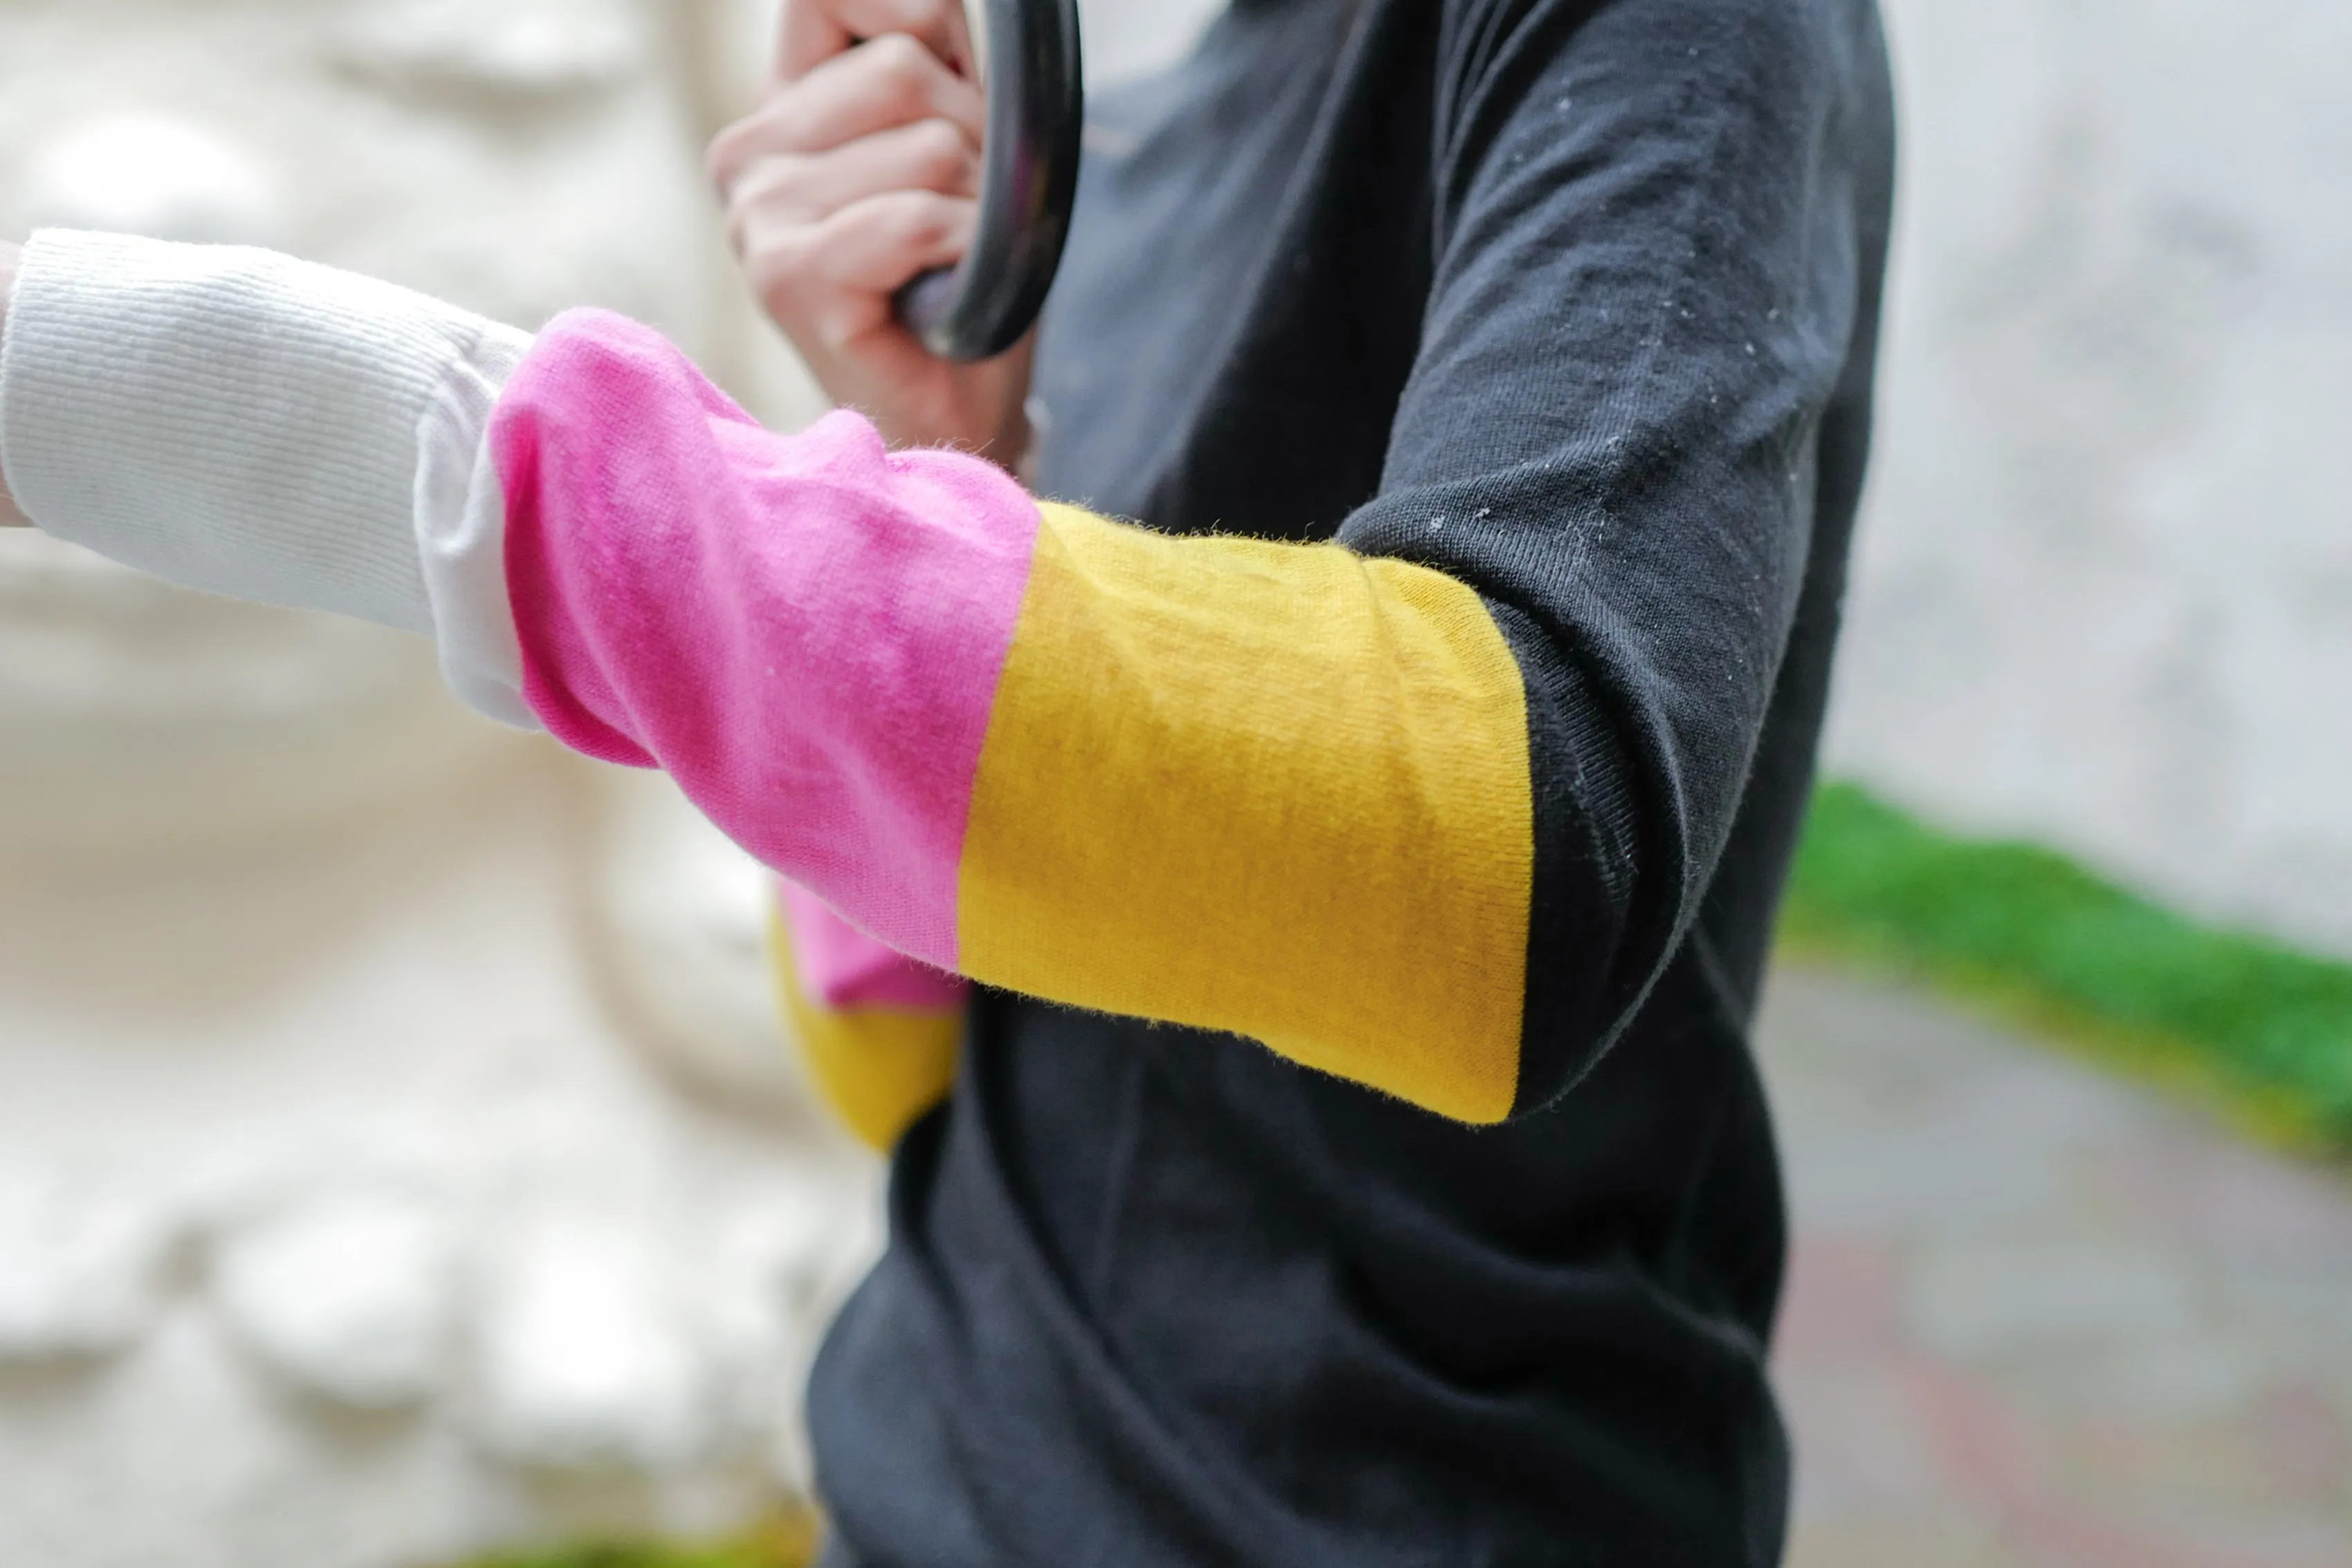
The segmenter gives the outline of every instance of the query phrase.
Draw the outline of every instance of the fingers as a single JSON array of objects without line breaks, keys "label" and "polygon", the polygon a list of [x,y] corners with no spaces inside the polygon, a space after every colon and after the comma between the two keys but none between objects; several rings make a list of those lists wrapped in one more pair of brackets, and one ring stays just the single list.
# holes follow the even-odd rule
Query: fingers
[{"label": "fingers", "polygon": [[[974,232],[987,103],[976,81],[956,74],[929,45],[903,32],[887,32],[821,59],[772,93],[751,117],[719,135],[710,152],[711,172],[727,196],[730,238],[766,310],[831,383],[912,376],[921,350],[895,321],[895,293],[916,275],[959,261]],[[920,27],[950,11],[960,28],[961,0],[793,0],[786,26],[848,29],[883,24]]]},{"label": "fingers", "polygon": [[826,60],[786,91],[775,95],[714,141],[709,155],[709,170],[721,189],[729,192],[752,163],[769,156],[824,152],[885,131],[926,120],[941,120],[959,129],[975,150],[983,143],[986,120],[985,95],[971,80],[956,76],[925,47],[905,36],[890,35]]},{"label": "fingers", "polygon": [[757,211],[748,214],[740,246],[751,281],[763,304],[795,340],[839,351],[890,322],[896,291],[924,271],[953,265],[969,246],[977,221],[977,203],[929,191],[898,190],[859,200],[814,224],[772,218]]},{"label": "fingers", "polygon": [[971,80],[977,74],[963,0],[788,0],[782,23],[775,77],[780,83],[796,82],[827,60],[865,41],[899,34],[910,37],[953,71]]},{"label": "fingers", "polygon": [[729,187],[728,215],[731,236],[740,251],[746,247],[741,231],[754,217],[770,224],[814,223],[866,198],[901,189],[968,198],[978,196],[981,175],[980,155],[954,124],[932,119],[879,132],[824,154],[779,154],[753,162]]},{"label": "fingers", "polygon": [[989,447],[1016,424],[1028,371],[1019,355],[977,369],[938,361],[896,318],[896,295],[919,274],[960,262],[975,234],[987,110],[961,0],[787,0],[774,79],[759,110],[714,141],[709,169],[727,196],[730,237],[759,298],[836,401],[866,409],[893,440]]}]

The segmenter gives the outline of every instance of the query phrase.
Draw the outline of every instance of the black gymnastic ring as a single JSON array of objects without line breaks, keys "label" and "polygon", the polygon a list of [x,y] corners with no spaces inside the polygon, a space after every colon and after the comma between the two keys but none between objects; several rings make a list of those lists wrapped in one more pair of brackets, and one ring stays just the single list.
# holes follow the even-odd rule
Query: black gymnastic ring
[{"label": "black gymnastic ring", "polygon": [[1061,259],[1076,191],[1084,120],[1081,44],[1076,0],[985,0],[987,118],[977,229],[971,247],[958,266],[924,274],[898,295],[898,316],[935,355],[965,362],[994,358],[1020,342],[1043,308]]}]

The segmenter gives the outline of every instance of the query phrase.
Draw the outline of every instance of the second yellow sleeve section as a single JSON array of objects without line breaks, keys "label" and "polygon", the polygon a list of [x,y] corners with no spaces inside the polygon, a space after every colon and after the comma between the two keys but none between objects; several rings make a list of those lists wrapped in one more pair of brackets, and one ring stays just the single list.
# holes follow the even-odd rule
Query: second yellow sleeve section
[{"label": "second yellow sleeve section", "polygon": [[1533,846],[1526,700],[1515,658],[1475,592],[1435,570],[1326,547],[1164,536],[1050,505],[978,769],[961,875],[959,925],[964,973],[1001,987],[1099,1010],[1244,1034],[1291,1058],[1468,1123],[1502,1121],[1517,1095]]},{"label": "second yellow sleeve section", "polygon": [[872,1009],[829,1009],[808,998],[801,985],[785,921],[780,915],[771,920],[771,966],[784,1014],[818,1089],[839,1120],[862,1142],[879,1152],[888,1153],[915,1121],[950,1093],[958,1071],[962,1013]]}]

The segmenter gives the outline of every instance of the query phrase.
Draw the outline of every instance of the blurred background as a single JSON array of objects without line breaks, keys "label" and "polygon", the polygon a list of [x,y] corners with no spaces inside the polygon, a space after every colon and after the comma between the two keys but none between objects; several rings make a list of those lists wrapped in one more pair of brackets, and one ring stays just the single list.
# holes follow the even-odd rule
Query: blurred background
[{"label": "blurred background", "polygon": [[[1875,467],[1825,769],[1761,1040],[1790,1166],[1797,1234],[1779,1364],[1798,1445],[1797,1568],[2347,1568],[2352,1562],[2352,10],[2286,0],[2224,7],[2162,0],[1888,0],[1906,117],[1905,183]],[[657,781],[598,768],[475,720],[442,693],[428,651],[395,635],[169,591],[40,538],[0,538],[0,1568],[433,1568],[458,1563],[789,1564],[807,1540],[797,1391],[814,1336],[878,1244],[879,1170],[816,1112],[768,1005],[761,876]],[[268,245],[412,284],[528,327],[585,302],[655,321],[772,423],[799,425],[822,402],[729,267],[699,149],[758,89],[774,0],[0,0],[0,234],[55,224]],[[1217,7],[1202,0],[1087,0],[1092,85],[1140,77],[1179,56]]]}]

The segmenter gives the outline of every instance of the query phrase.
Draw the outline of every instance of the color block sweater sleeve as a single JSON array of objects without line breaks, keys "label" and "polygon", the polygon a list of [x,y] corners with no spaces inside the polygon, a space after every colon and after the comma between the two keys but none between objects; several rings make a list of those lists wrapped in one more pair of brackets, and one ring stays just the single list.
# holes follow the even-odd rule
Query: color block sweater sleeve
[{"label": "color block sweater sleeve", "polygon": [[594,754],[668,767],[722,827],[890,946],[984,983],[1084,1008],[1226,1031],[1455,1119],[1486,1123],[1542,1109],[1593,1066],[1674,962],[1708,962],[1696,915],[1724,861],[1805,581],[1820,422],[1855,364],[1865,203],[1808,196],[1815,180],[1852,180],[1835,39],[1767,5],[1591,9],[1560,0],[1484,0],[1444,8],[1427,307],[1379,492],[1319,545],[1162,535],[1031,498],[986,465],[942,452],[891,454],[850,414],[789,444],[758,432],[653,336],[606,317],[559,320],[511,382],[492,435],[509,504],[509,562],[531,703],[552,731]]},{"label": "color block sweater sleeve", "polygon": [[[1064,1004],[1248,1035],[1290,1059],[1465,1122],[1489,1123],[1544,1107],[1594,1063],[1689,941],[1747,786],[1804,578],[1822,410],[1855,364],[1861,203],[1804,199],[1808,180],[1859,177],[1823,152],[1843,140],[1823,41],[1769,5],[1587,9],[1565,0],[1484,0],[1445,7],[1428,307],[1379,492],[1321,545],[1163,534],[1033,499],[999,469],[952,452],[890,452],[855,413],[787,439],[759,429],[652,331],[595,311],[559,319],[504,381],[467,495],[500,503],[461,549],[498,536],[520,700],[552,734],[593,757],[667,769],[722,830],[879,943],[936,969]],[[325,561],[330,607],[378,615],[418,601],[398,562],[363,559],[341,534],[240,538],[225,511],[220,555]],[[29,449],[79,452],[22,489],[43,523],[110,494],[71,428],[32,434],[13,329],[2,411],[11,478]],[[404,371],[365,401],[365,434],[316,426],[325,449],[428,427],[425,375]],[[159,445],[200,488],[205,426]],[[154,372],[204,384],[205,354]],[[1710,51],[1710,28],[1737,24],[1740,47]]]},{"label": "color block sweater sleeve", "polygon": [[[526,336],[423,296],[268,252],[45,231],[27,248],[13,296],[0,376],[0,464],[33,519],[49,532],[175,581],[262,602],[342,612],[435,636],[450,685],[476,708],[510,724],[531,725],[504,570],[505,499],[486,444],[492,407],[530,341]],[[963,985],[867,937],[811,895],[787,888],[778,915],[782,990],[817,1079],[854,1131],[884,1147],[946,1088],[953,1070]]]},{"label": "color block sweater sleeve", "polygon": [[919,1016],[926,1044],[867,1053],[898,1065],[842,1095],[869,1135],[892,1135],[940,1076],[939,1022],[955,1011],[942,970],[1081,1006],[1235,1030],[1305,1062],[1468,1120],[1499,1119],[1514,1103],[1529,861],[1525,706],[1508,650],[1474,593],[1435,571],[1327,548],[1171,538],[1034,500],[994,467],[951,453],[888,454],[862,419],[840,414],[795,439],[760,430],[653,332],[593,311],[562,319],[535,344],[405,292],[261,253],[47,235],[31,248],[16,297],[0,391],[6,466],[31,516],[52,531],[181,582],[435,632],[457,685],[494,711],[502,695],[587,754],[666,768],[736,839],[808,891],[789,992],[819,1048],[851,1038],[831,1025],[859,1012]]},{"label": "color block sweater sleeve", "polygon": [[796,439],[776,438],[731,408],[660,338],[619,318],[583,312],[554,322],[509,383],[490,435],[508,502],[508,564],[530,701],[552,733],[592,756],[664,768],[736,840],[898,951],[983,982],[1087,1008],[1225,1030],[1462,1120],[1500,1120],[1516,1092],[1531,845],[1525,703],[1508,647],[1473,592],[1435,571],[1330,548],[1174,538],[1034,500],[993,466],[949,452],[888,453],[863,419],[841,413]]},{"label": "color block sweater sleeve", "polygon": [[[1750,790],[1801,798],[1811,747],[1767,743],[1770,725],[1815,729],[1820,700],[1782,690],[1796,637],[1833,638],[1834,614],[1799,617],[1801,602],[1834,603],[1843,570],[1843,530],[1817,547],[1817,520],[1852,517],[1869,432],[1869,391],[1887,220],[1889,103],[1853,84],[1885,80],[1883,40],[1866,5],[1795,6],[1774,0],[1448,0],[1438,14],[1427,298],[1374,497],[1343,520],[1337,538],[1363,553],[1414,559],[1475,588],[1508,640],[1527,691],[1537,842],[1519,1106],[1531,1108],[1575,1083],[1624,1033],[1675,965],[1696,977],[1675,988],[1741,1016],[1753,1005],[1754,934],[1706,927],[1704,908],[1770,908],[1787,867],[1773,834],[1734,843]],[[1819,668],[1818,643],[1797,665]]]}]

